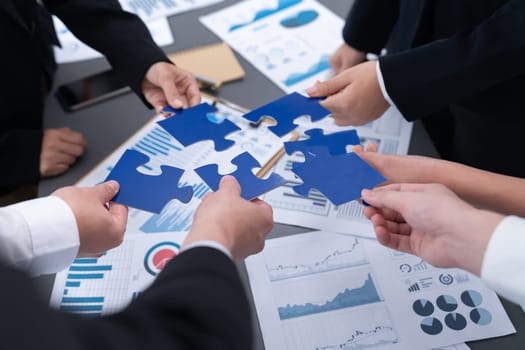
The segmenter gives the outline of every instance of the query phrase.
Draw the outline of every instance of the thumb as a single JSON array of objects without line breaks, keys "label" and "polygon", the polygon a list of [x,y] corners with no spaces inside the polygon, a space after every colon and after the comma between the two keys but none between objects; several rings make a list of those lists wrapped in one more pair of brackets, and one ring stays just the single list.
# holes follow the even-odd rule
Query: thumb
[{"label": "thumb", "polygon": [[113,180],[111,180],[106,182],[96,185],[93,189],[98,197],[101,201],[102,203],[106,203],[113,199],[118,192],[119,190],[119,183]]},{"label": "thumb", "polygon": [[241,192],[241,187],[239,183],[237,182],[236,178],[230,175],[227,175],[222,177],[219,185],[219,191],[224,192],[226,192],[240,196]]},{"label": "thumb", "polygon": [[406,195],[410,194],[394,190],[383,190],[377,191],[365,189],[362,192],[362,199],[372,206],[378,208],[384,208],[393,210],[401,213],[405,208],[410,207],[410,198]]},{"label": "thumb", "polygon": [[310,97],[321,97],[330,96],[338,92],[350,84],[347,77],[343,73],[336,76],[323,82],[318,82],[313,86],[305,90]]}]

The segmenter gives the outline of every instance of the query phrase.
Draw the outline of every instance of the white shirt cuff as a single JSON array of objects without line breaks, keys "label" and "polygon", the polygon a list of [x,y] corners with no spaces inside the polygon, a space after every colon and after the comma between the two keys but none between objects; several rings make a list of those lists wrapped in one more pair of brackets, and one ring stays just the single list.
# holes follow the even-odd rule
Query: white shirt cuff
[{"label": "white shirt cuff", "polygon": [[492,289],[502,296],[525,307],[525,274],[524,270],[525,264],[525,219],[519,218],[515,216],[508,216],[500,222],[494,231],[487,247],[482,265],[481,274],[482,280]]},{"label": "white shirt cuff", "polygon": [[385,85],[384,80],[380,66],[380,62],[381,61],[377,60],[376,65],[376,73],[379,85],[384,98],[390,105],[391,106],[397,108],[393,101],[388,94]]},{"label": "white shirt cuff", "polygon": [[75,217],[73,212],[66,202],[60,198],[55,196],[49,196],[19,203],[10,206],[10,208],[18,212],[24,219],[29,229],[31,241],[31,254],[29,263],[27,267],[30,274],[35,275],[54,273],[64,269],[71,264],[78,252],[79,244],[79,233]]},{"label": "white shirt cuff", "polygon": [[202,241],[197,241],[190,244],[182,249],[181,248],[181,252],[182,252],[198,247],[208,247],[216,249],[222,252],[226,255],[231,259],[232,259],[232,254],[221,244],[215,241],[209,240],[200,240]]}]

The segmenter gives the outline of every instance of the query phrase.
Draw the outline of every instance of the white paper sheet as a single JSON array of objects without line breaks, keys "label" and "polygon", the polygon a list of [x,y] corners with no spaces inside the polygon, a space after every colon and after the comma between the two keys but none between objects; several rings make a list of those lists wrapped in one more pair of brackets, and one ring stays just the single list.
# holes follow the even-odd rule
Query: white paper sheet
[{"label": "white paper sheet", "polygon": [[171,232],[151,235],[134,235],[126,236],[124,242],[118,247],[108,252],[100,258],[92,258],[76,259],[70,267],[56,275],[50,301],[50,306],[59,310],[78,314],[88,317],[96,317],[113,313],[122,309],[151,284],[158,273],[172,257],[176,256],[187,232]]},{"label": "white paper sheet", "polygon": [[323,231],[309,233],[268,240],[262,253],[247,259],[246,264],[266,350],[295,349],[329,350],[342,349],[426,349],[445,346],[466,341],[505,335],[516,332],[496,295],[482,284],[475,276],[458,269],[438,269],[413,256],[396,252],[379,245],[376,241]]},{"label": "white paper sheet", "polygon": [[119,0],[123,8],[128,11],[136,14],[141,17],[145,21],[162,17],[167,17],[176,14],[193,10],[221,2],[223,0]]},{"label": "white paper sheet", "polygon": [[343,43],[341,33],[343,26],[343,20],[319,3],[311,0],[246,0],[201,18],[201,22],[210,30],[226,42],[274,83],[286,92],[303,91],[314,84],[316,80],[325,80],[333,74],[328,62],[329,56]]},{"label": "white paper sheet", "polygon": [[[53,16],[53,20],[55,28],[61,47],[54,47],[55,58],[57,63],[68,63],[97,58],[102,56],[99,52],[93,49],[76,38],[70,30],[55,16]],[[145,22],[153,38],[158,45],[161,46],[169,45],[173,43],[173,38],[169,24],[166,18],[161,18]]]},{"label": "white paper sheet", "polygon": [[[293,191],[292,187],[302,182],[291,170],[291,162],[302,162],[304,158],[301,154],[295,154],[290,156],[286,155],[276,164],[274,171],[289,180],[286,185],[275,189],[264,195],[263,199],[273,206],[274,218],[276,222],[307,227],[317,229],[324,229],[336,232],[346,233],[368,237],[374,237],[373,227],[363,214],[363,206],[357,200],[338,206],[333,205],[319,192],[315,190],[311,191],[309,197],[303,197],[298,195]],[[311,123],[301,119],[297,120],[303,131],[315,127],[323,128],[325,133],[340,131],[350,129],[356,129],[363,145],[372,142],[376,144],[380,153],[395,154],[407,154],[413,124],[407,122],[396,109],[391,108],[379,119],[369,124],[359,127],[337,127],[333,122],[333,118],[326,118],[316,123]]]}]

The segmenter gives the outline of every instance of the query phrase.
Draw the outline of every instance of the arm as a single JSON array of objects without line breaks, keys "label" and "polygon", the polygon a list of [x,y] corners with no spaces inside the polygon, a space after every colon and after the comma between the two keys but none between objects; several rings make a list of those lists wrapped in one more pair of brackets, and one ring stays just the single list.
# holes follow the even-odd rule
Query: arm
[{"label": "arm", "polygon": [[364,190],[362,194],[364,200],[372,206],[365,208],[365,215],[372,221],[379,242],[388,247],[416,255],[438,267],[459,267],[479,276],[497,292],[515,302],[525,304],[525,280],[522,275],[525,258],[523,251],[525,244],[525,220],[514,217],[507,217],[493,212],[477,209],[460,200],[455,194],[442,185],[395,184],[378,188],[372,191]]},{"label": "arm", "polygon": [[90,188],[82,188],[70,187],[60,189],[48,197],[23,202],[8,206],[0,209],[0,256],[9,264],[28,271],[32,274],[36,275],[56,272],[68,266],[76,256],[95,256],[121,243],[124,232],[127,218],[127,210],[122,205],[112,204],[108,210],[105,205],[118,192],[118,185],[114,182],[109,182]]},{"label": "arm", "polygon": [[343,31],[343,37],[346,44],[360,51],[378,54],[386,45],[399,14],[400,0],[356,0],[353,6],[347,17]]},{"label": "arm", "polygon": [[[241,188],[232,176],[225,176],[221,181],[218,191],[205,196],[195,215],[191,231],[183,244],[182,252],[169,262],[150,287],[125,309],[119,313],[99,319],[86,319],[49,310],[34,297],[34,290],[23,276],[1,266],[0,271],[2,278],[13,282],[0,289],[0,303],[5,310],[0,317],[6,323],[1,344],[19,349],[32,349],[37,343],[41,348],[94,349],[179,349],[183,350],[226,349],[241,350],[250,349],[252,345],[252,333],[249,304],[235,265],[231,258],[219,250],[207,247],[194,247],[199,242],[213,241],[225,247],[236,261],[261,250],[266,236],[273,226],[271,206],[259,200],[247,201],[240,197]],[[20,337],[21,332],[34,334],[34,337]],[[31,311],[32,318],[28,319],[24,315]]]},{"label": "arm", "polygon": [[495,211],[509,215],[525,216],[525,179],[502,175],[444,160],[418,156],[388,155],[371,152],[359,152],[360,157],[386,177],[390,183],[439,183],[445,185],[463,199],[475,206]]},{"label": "arm", "polygon": [[164,53],[161,48],[157,46],[143,22],[135,15],[122,10],[118,1],[114,0],[90,0],[70,1],[48,0],[44,4],[61,19],[72,32],[84,42],[104,54],[119,77],[129,85],[143,100],[146,104],[150,103],[159,111],[168,103],[177,108],[191,106],[200,102],[200,94],[195,80],[191,74],[173,65]]},{"label": "arm", "polygon": [[438,40],[423,46],[397,53],[380,57],[379,61],[387,92],[407,120],[414,120],[441,109],[446,106],[477,94],[497,84],[515,77],[525,72],[523,64],[525,60],[525,1],[513,0],[505,4],[491,16],[470,31],[460,32],[448,39]]},{"label": "arm", "polygon": [[[4,166],[0,175],[1,181],[1,185],[6,187],[8,186],[12,187],[22,185],[29,185],[36,184],[40,178],[40,154],[42,145],[43,133],[41,130],[26,130],[16,129],[14,130],[9,130],[0,135],[0,163],[10,166]],[[25,161],[20,161],[21,158]]]},{"label": "arm", "polygon": [[151,286],[123,311],[117,314],[99,319],[89,319],[48,309],[36,294],[34,287],[28,278],[21,273],[0,265],[0,275],[6,284],[0,291],[0,304],[3,310],[0,319],[4,327],[2,334],[2,345],[7,348],[18,349],[57,349],[86,350],[95,348],[100,350],[123,349],[169,349],[192,350],[216,349],[221,350],[246,350],[252,347],[252,329],[249,305],[235,265],[225,254],[211,248],[194,248],[175,257],[164,269]]}]

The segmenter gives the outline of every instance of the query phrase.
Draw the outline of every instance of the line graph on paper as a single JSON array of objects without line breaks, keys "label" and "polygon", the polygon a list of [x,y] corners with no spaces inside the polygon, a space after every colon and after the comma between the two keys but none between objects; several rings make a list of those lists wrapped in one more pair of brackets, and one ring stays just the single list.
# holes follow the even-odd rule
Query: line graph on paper
[{"label": "line graph on paper", "polygon": [[347,309],[341,312],[335,312],[308,317],[282,321],[282,326],[285,339],[286,349],[293,350],[301,350],[305,349],[318,350],[361,350],[375,348],[382,348],[391,344],[399,343],[399,336],[391,320],[391,316],[384,304],[379,303],[359,308]]},{"label": "line graph on paper", "polygon": [[[310,275],[369,264],[369,262],[366,258],[362,245],[357,238],[349,238],[348,236],[330,235],[322,244],[316,244],[314,248],[316,259],[307,259],[301,262],[295,261],[285,261],[287,256],[280,256],[280,261],[273,256],[267,260],[266,268],[270,281],[276,281]],[[310,248],[306,246],[299,249],[307,249]],[[311,255],[305,254],[306,257]]]},{"label": "line graph on paper", "polygon": [[[354,284],[356,280],[359,285],[346,287],[333,291],[323,290],[322,287],[310,293],[304,293],[303,297],[311,299],[293,303],[289,303],[277,307],[280,320],[284,320],[338,310],[375,303],[383,301],[378,291],[375,283],[370,272],[367,272],[365,279],[361,282],[362,276],[355,276]],[[333,294],[329,295],[330,291]]]},{"label": "line graph on paper", "polygon": [[344,342],[337,344],[325,345],[315,348],[315,350],[339,350],[343,349],[352,350],[364,349],[393,343],[397,343],[398,339],[397,335],[392,327],[388,326],[384,326],[376,326],[371,329],[360,330],[355,330]]}]

